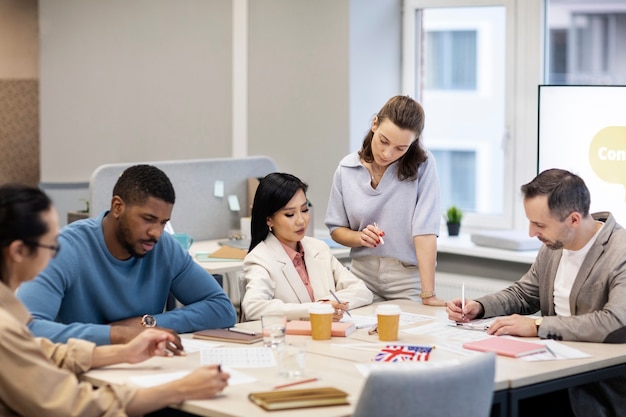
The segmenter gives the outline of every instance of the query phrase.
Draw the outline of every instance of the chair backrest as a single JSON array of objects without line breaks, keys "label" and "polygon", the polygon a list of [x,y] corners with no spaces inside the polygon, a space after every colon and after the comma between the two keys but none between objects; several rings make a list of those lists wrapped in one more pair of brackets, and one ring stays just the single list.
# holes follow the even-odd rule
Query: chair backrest
[{"label": "chair backrest", "polygon": [[[174,231],[188,233],[196,240],[202,240],[224,238],[228,236],[229,230],[240,229],[240,218],[248,215],[248,207],[251,203],[248,199],[248,178],[262,177],[277,170],[274,160],[263,156],[240,158],[222,158],[141,162],[157,166],[167,174],[173,184],[176,194],[176,200],[171,221]],[[90,217],[96,217],[102,210],[110,209],[112,190],[119,176],[125,169],[138,163],[117,163],[100,166],[92,174],[90,181]],[[239,210],[233,211],[229,204],[229,196],[236,196],[240,206]],[[215,195],[216,181],[220,181],[223,188],[223,196]]]},{"label": "chair backrest", "polygon": [[373,370],[367,379],[355,409],[353,417],[379,417],[383,416],[414,417],[447,417],[457,415],[477,417],[489,417],[493,398],[495,363],[495,353],[483,353],[445,366],[427,367],[421,369],[417,367],[407,368],[392,367],[388,370]]}]

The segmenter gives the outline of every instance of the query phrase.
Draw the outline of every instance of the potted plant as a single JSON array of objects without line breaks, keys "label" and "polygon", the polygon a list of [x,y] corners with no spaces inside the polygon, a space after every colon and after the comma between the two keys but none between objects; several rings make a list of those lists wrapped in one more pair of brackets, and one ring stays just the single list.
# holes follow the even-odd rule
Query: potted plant
[{"label": "potted plant", "polygon": [[452,205],[447,209],[445,218],[446,217],[448,232],[449,236],[458,236],[459,234],[461,222],[463,215],[462,211],[456,206]]}]

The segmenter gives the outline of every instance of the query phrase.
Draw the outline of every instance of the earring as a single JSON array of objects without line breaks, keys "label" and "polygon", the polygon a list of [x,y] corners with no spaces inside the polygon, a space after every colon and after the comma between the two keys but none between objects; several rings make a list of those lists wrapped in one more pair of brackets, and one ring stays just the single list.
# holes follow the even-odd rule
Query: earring
[{"label": "earring", "polygon": [[273,229],[271,225],[267,226],[269,227],[269,232],[272,232]]}]

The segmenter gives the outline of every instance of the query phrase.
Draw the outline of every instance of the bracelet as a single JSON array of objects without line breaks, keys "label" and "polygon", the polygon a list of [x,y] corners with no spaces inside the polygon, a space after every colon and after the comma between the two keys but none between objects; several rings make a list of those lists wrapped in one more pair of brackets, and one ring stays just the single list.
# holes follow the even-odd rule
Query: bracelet
[{"label": "bracelet", "polygon": [[419,294],[419,296],[421,299],[430,298],[436,296],[436,292],[433,290],[434,291],[423,292]]}]

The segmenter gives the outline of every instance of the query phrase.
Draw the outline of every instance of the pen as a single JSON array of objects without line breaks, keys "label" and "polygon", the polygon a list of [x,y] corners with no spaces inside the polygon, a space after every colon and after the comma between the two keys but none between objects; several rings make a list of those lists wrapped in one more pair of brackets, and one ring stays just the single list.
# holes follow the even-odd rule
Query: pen
[{"label": "pen", "polygon": [[[334,297],[337,302],[341,304],[342,303],[334,292],[331,290],[330,292],[333,297]],[[347,310],[345,311],[348,316],[352,317],[349,311]]]},{"label": "pen", "polygon": [[[379,237],[380,243],[384,245],[384,241],[383,237],[379,235]],[[379,226],[378,225],[375,221],[374,225],[378,230]]]},{"label": "pen", "polygon": [[546,350],[552,355],[552,356],[556,358],[557,356],[553,350],[546,344],[545,345]]},{"label": "pen", "polygon": [[274,389],[278,389],[295,385],[311,382],[317,381],[319,379],[314,377],[315,378],[311,378],[293,382],[288,383],[280,385],[275,386]]},{"label": "pen", "polygon": [[256,336],[256,332],[249,330],[235,327],[228,328],[228,330],[232,332],[244,334],[252,336]]},{"label": "pen", "polygon": [[465,285],[463,281],[462,286],[462,298],[461,302],[462,312],[462,317],[464,318],[465,316],[464,312],[465,306]]},{"label": "pen", "polygon": [[470,323],[460,323],[458,322],[454,324],[457,326],[463,327],[461,328],[471,330],[485,331],[489,329],[489,327],[488,325],[480,326],[473,325]]}]

